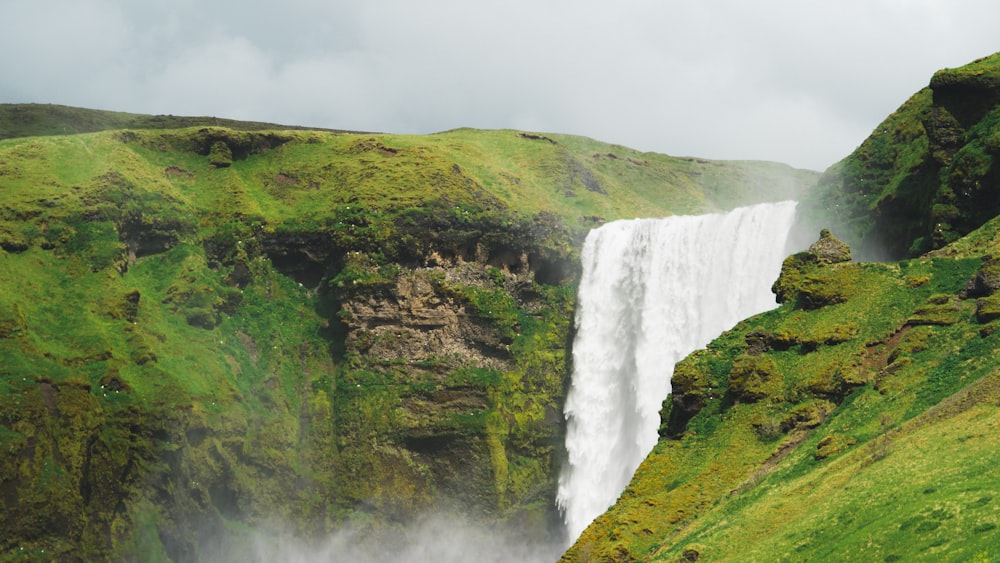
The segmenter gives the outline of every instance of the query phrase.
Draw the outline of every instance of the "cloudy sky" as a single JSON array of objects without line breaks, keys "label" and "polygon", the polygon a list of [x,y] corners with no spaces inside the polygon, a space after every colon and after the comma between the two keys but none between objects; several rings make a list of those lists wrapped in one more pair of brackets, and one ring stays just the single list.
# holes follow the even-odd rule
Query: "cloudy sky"
[{"label": "cloudy sky", "polygon": [[153,114],[204,115],[324,127],[404,133],[427,133],[459,127],[506,128],[579,134],[648,151],[713,158],[775,160],[806,168],[823,169],[851,152],[881,120],[926,83],[936,69],[960,65],[1000,50],[1000,2],[989,0],[287,0],[280,2],[213,0],[0,0],[0,102],[41,102]]}]

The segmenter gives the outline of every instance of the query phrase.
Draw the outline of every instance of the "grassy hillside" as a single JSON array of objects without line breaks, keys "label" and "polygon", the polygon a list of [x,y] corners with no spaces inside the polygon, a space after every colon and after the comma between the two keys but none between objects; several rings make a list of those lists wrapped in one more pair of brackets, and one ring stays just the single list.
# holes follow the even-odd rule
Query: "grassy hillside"
[{"label": "grassy hillside", "polygon": [[893,264],[814,264],[806,255],[790,258],[783,273],[787,302],[778,309],[746,321],[679,365],[674,376],[674,395],[665,403],[663,437],[613,509],[588,529],[564,560],[680,560],[697,552],[708,560],[971,560],[984,554],[995,559],[997,512],[991,499],[1000,482],[993,468],[999,460],[993,437],[1000,412],[993,298],[964,289],[969,280],[996,267],[973,257],[924,258]]},{"label": "grassy hillside", "polygon": [[[544,536],[552,510],[578,245],[587,228],[608,219],[724,209],[737,204],[793,197],[812,184],[815,174],[769,163],[719,163],[638,152],[577,137],[506,131],[460,130],[425,136],[355,134],[309,130],[259,130],[256,123],[169,128],[187,121],[38,106],[3,107],[0,122],[9,139],[0,141],[0,529],[0,558],[164,558],[188,560],[211,556],[213,546],[236,555],[250,529],[314,539],[344,525],[363,530],[396,526],[431,506],[451,504],[471,519],[505,522],[532,537]],[[19,111],[35,116],[13,124]],[[99,129],[71,136],[51,133]]]},{"label": "grassy hillside", "polygon": [[781,307],[745,321],[675,367],[672,395],[663,403],[661,439],[615,505],[589,527],[562,559],[566,561],[996,561],[1000,556],[996,431],[1000,422],[999,293],[1000,212],[994,155],[1000,92],[996,87],[998,54],[960,68],[938,72],[929,85],[888,118],[856,152],[825,173],[807,202],[807,213],[823,208],[832,224],[867,252],[898,256],[936,250],[894,263],[840,262],[811,251],[789,256],[774,289]]},{"label": "grassy hillside", "polygon": [[[289,215],[326,209],[322,206],[352,200],[370,206],[399,207],[444,198],[461,200],[469,188],[478,188],[518,212],[552,211],[575,222],[582,216],[642,216],[729,208],[744,204],[794,198],[814,182],[814,173],[774,163],[756,162],[720,162],[645,153],[580,137],[504,131],[456,130],[428,136],[372,135],[298,131],[260,132],[267,124],[201,118],[155,117],[46,106],[0,105],[0,124],[6,137],[52,135],[61,130],[78,131],[145,128],[157,131],[36,139],[19,150],[52,150],[51,158],[65,159],[64,170],[76,170],[78,161],[87,159],[89,168],[112,165],[112,148],[126,149],[145,162],[152,180],[162,181],[163,172],[155,167],[179,157],[185,160],[174,164],[202,182],[218,182],[218,178],[200,174],[215,167],[207,156],[216,140],[227,143],[236,156],[241,191],[258,191],[282,175],[283,211]],[[322,199],[312,202],[313,208],[301,208],[302,189],[320,190]],[[191,125],[212,125],[218,122],[230,127],[231,134],[220,128],[191,129]],[[19,127],[17,115],[42,113]],[[273,192],[249,194],[254,198],[275,197]],[[454,174],[468,179],[457,182],[445,181]],[[11,165],[20,166],[14,153]]]}]

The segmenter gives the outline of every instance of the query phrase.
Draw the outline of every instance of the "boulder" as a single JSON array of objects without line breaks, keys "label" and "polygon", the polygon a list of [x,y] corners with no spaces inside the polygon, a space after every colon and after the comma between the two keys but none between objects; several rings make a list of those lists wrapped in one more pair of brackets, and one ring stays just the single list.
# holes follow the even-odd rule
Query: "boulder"
[{"label": "boulder", "polygon": [[833,236],[831,232],[827,229],[821,229],[820,238],[809,247],[808,252],[812,253],[816,255],[820,263],[832,264],[851,261],[851,251],[848,245]]}]

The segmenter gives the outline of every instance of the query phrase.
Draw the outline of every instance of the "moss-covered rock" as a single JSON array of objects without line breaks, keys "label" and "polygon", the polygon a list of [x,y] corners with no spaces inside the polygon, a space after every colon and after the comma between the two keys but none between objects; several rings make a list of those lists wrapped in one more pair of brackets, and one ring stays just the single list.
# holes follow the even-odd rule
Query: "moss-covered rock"
[{"label": "moss-covered rock", "polygon": [[815,254],[810,252],[800,252],[787,257],[783,262],[779,277],[772,286],[772,291],[775,295],[778,303],[794,302],[798,295],[808,273],[815,270],[818,260]]},{"label": "moss-covered rock", "polygon": [[814,456],[816,460],[822,460],[841,453],[845,451],[852,446],[856,444],[856,440],[850,437],[846,437],[841,435],[829,435],[822,438],[817,444]]},{"label": "moss-covered rock", "polygon": [[848,299],[852,291],[853,269],[840,267],[850,260],[850,249],[825,229],[821,233],[820,239],[810,246],[809,250],[791,255],[783,262],[780,276],[771,287],[779,303],[793,302],[800,309],[815,309],[843,302]]},{"label": "moss-covered rock", "polygon": [[781,429],[786,432],[793,429],[811,429],[821,425],[833,411],[837,407],[834,403],[824,400],[815,400],[800,404],[791,410],[781,423]]},{"label": "moss-covered rock", "polygon": [[978,322],[985,324],[1000,318],[1000,296],[994,294],[983,298],[977,299],[975,303],[976,304],[975,315]]},{"label": "moss-covered rock", "polygon": [[851,261],[851,252],[849,247],[844,243],[832,235],[828,229],[822,229],[818,240],[810,245],[807,251],[815,255],[820,263],[831,264]]},{"label": "moss-covered rock", "polygon": [[772,400],[779,401],[783,399],[782,395],[783,381],[778,367],[772,359],[766,356],[754,356],[747,354],[736,359],[729,374],[728,382],[728,393],[737,401],[752,402],[767,398]]},{"label": "moss-covered rock", "polygon": [[859,358],[855,355],[846,355],[833,359],[826,363],[818,365],[807,373],[801,382],[800,387],[807,395],[839,403],[851,391],[857,387],[868,383],[865,373],[859,364]]},{"label": "moss-covered rock", "polygon": [[918,307],[906,322],[911,325],[933,324],[938,325],[950,325],[958,322],[965,313],[960,301],[956,295],[938,294],[931,296],[922,306]]},{"label": "moss-covered rock", "polygon": [[960,297],[965,298],[971,298],[984,297],[992,295],[1000,288],[1000,260],[988,255],[983,258],[982,264],[974,276],[970,279],[961,292]]},{"label": "moss-covered rock", "polygon": [[707,400],[714,397],[712,383],[707,373],[703,369],[692,362],[681,362],[676,365],[671,378],[671,399],[675,407],[685,412],[695,413],[701,409]]}]

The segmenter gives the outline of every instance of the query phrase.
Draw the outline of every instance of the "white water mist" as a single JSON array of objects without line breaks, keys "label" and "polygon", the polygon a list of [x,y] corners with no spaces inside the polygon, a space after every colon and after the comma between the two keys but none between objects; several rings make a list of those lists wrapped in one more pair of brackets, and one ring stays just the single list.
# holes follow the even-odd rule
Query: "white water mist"
[{"label": "white water mist", "polygon": [[728,213],[612,222],[590,232],[582,252],[583,275],[580,284],[573,351],[574,371],[564,410],[568,421],[566,441],[568,460],[560,476],[557,503],[563,513],[569,542],[573,542],[592,520],[612,505],[630,480],[633,473],[658,440],[660,406],[669,392],[673,365],[743,319],[777,306],[770,287],[779,274],[787,238],[794,219],[794,201],[743,207]]}]

